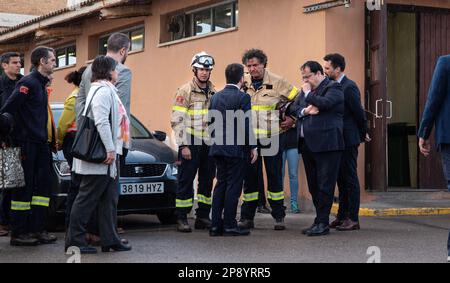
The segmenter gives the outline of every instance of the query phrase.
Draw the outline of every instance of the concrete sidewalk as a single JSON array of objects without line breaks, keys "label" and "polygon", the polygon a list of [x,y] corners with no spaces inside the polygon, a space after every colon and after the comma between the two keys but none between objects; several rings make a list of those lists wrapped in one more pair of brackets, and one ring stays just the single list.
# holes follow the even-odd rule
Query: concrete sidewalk
[{"label": "concrete sidewalk", "polygon": [[[369,193],[367,197],[367,201],[361,203],[360,215],[363,216],[416,216],[439,215],[450,215],[450,192],[444,191],[411,190],[402,190],[398,189],[387,192],[377,192]],[[332,213],[336,214],[338,210],[338,203],[334,203],[332,210]]]}]

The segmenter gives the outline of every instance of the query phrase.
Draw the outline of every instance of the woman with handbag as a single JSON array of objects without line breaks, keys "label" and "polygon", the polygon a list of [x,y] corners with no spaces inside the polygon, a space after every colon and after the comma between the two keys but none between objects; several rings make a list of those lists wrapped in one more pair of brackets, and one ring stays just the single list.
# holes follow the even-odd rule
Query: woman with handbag
[{"label": "woman with handbag", "polygon": [[[68,234],[66,238],[66,249],[71,246],[76,246],[80,248],[81,253],[97,253],[96,249],[88,245],[86,241],[86,226],[95,208],[99,206],[99,226],[102,248],[102,252],[131,250],[131,245],[123,244],[118,235],[116,226],[118,195],[117,191],[117,154],[122,155],[122,148],[128,148],[130,140],[129,127],[129,122],[126,111],[117,94],[117,90],[114,85],[118,75],[116,70],[117,62],[109,56],[98,56],[92,64],[92,84],[86,101],[86,105],[83,114],[83,121],[78,126],[78,130],[73,149],[74,154],[73,169],[76,173],[82,175],[79,191],[72,208],[70,217]],[[89,137],[89,144],[83,144],[84,139],[79,137]],[[92,130],[89,126],[90,124],[95,125]]]}]

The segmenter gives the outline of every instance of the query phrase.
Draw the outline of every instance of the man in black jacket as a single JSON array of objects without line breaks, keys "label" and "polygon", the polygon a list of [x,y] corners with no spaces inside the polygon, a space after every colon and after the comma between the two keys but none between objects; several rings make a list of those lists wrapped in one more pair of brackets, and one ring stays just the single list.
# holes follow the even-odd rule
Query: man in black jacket
[{"label": "man in black jacket", "polygon": [[[1,73],[0,80],[0,108],[13,91],[17,83],[23,76],[20,74],[21,64],[20,54],[15,52],[8,52],[1,55],[0,61],[3,72]],[[9,232],[9,221],[11,201],[11,190],[3,190],[0,194],[0,236],[7,236]],[[11,122],[12,116],[9,115],[1,117],[1,129],[0,138],[2,143],[7,141],[11,127]]]},{"label": "man in black jacket", "polygon": [[[308,185],[317,214],[313,226],[301,232],[309,236],[319,236],[329,234],[329,215],[331,210],[341,157],[345,146],[343,136],[344,95],[340,84],[332,81],[324,76],[323,68],[318,62],[308,61],[301,67],[301,71],[304,83],[301,94],[296,99],[294,103],[288,108],[288,114],[298,116],[297,129],[299,140],[299,151],[303,156]],[[288,127],[287,121],[280,126]]]},{"label": "man in black jacket", "polygon": [[[249,230],[239,228],[236,219],[238,202],[242,191],[245,169],[249,156],[252,164],[257,160],[258,154],[256,148],[256,141],[252,137],[251,120],[251,100],[249,95],[240,90],[243,83],[244,70],[242,65],[238,64],[231,64],[226,69],[226,76],[227,84],[224,90],[217,93],[212,97],[209,109],[212,131],[211,135],[213,143],[210,148],[210,156],[213,156],[216,162],[217,170],[217,182],[214,192],[212,206],[212,227],[210,231],[210,236],[217,236],[221,235],[230,236],[238,236],[251,234]],[[254,140],[254,145],[249,144]],[[249,146],[251,150],[249,154]]]},{"label": "man in black jacket", "polygon": [[15,126],[11,134],[14,145],[21,148],[22,164],[24,170],[26,187],[13,191],[11,205],[11,245],[25,246],[51,243],[56,241],[56,237],[47,233],[45,229],[45,219],[50,201],[50,185],[49,178],[51,170],[51,157],[48,136],[47,124],[48,120],[48,104],[47,85],[51,74],[56,66],[56,60],[54,50],[47,47],[41,46],[34,49],[31,54],[31,62],[34,68],[32,72],[20,80],[0,111],[0,113],[8,113],[14,116]]},{"label": "man in black jacket", "polygon": [[21,67],[22,67],[21,63],[20,54],[15,52],[9,52],[2,54],[0,59],[1,65],[3,71],[0,77],[0,108],[2,107],[7,99],[12,93],[18,81],[23,77],[20,73]]},{"label": "man in black jacket", "polygon": [[357,171],[358,148],[361,143],[369,139],[367,133],[367,122],[364,109],[361,104],[360,93],[357,85],[344,74],[346,65],[345,58],[339,54],[329,54],[324,57],[324,70],[326,75],[331,79],[341,84],[343,89],[345,106],[344,117],[344,136],[345,148],[341,162],[338,180],[337,181],[339,192],[339,209],[337,217],[330,225],[330,228],[335,228],[340,231],[344,231],[359,230],[360,186]]}]

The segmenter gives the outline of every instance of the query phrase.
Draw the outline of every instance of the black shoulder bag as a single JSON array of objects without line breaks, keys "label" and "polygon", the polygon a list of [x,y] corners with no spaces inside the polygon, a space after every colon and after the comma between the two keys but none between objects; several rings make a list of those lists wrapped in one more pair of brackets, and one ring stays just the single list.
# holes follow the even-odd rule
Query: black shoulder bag
[{"label": "black shoulder bag", "polygon": [[[94,97],[97,92],[101,87],[99,87],[94,93],[90,102],[87,110],[85,115],[82,115],[77,131],[72,148],[72,153],[75,158],[85,161],[93,163],[103,163],[106,159],[107,156],[106,149],[96,128],[94,120],[88,117],[91,110],[91,104]],[[111,121],[111,113],[110,115],[110,123]]]}]

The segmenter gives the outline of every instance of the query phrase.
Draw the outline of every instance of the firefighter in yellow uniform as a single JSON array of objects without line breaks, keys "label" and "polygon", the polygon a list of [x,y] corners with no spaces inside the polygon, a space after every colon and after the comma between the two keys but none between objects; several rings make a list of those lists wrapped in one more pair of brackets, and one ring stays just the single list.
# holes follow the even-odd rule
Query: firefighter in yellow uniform
[{"label": "firefighter in yellow uniform", "polygon": [[198,171],[198,188],[197,192],[198,200],[198,206],[196,213],[195,229],[209,229],[211,225],[211,221],[209,217],[212,202],[211,193],[216,170],[215,164],[213,160],[209,155],[209,146],[207,145],[209,140],[208,129],[208,110],[211,97],[215,92],[214,87],[210,80],[211,73],[215,64],[214,58],[205,52],[202,52],[195,55],[191,61],[191,65],[194,76],[193,80],[179,88],[175,97],[172,111],[171,124],[173,130],[175,134],[177,144],[179,147],[179,161],[181,161],[178,170],[178,185],[176,194],[177,230],[181,232],[190,232],[192,231],[187,220],[187,215],[191,210],[193,206],[193,183]]},{"label": "firefighter in yellow uniform", "polygon": [[258,185],[258,172],[262,171],[257,169],[262,167],[262,160],[264,160],[265,168],[268,184],[268,197],[269,203],[272,209],[271,214],[275,220],[274,227],[275,230],[284,230],[285,226],[284,219],[285,215],[284,196],[282,181],[282,154],[281,141],[284,137],[283,131],[280,127],[281,122],[280,115],[279,106],[283,104],[294,100],[298,93],[298,89],[283,78],[266,70],[267,62],[267,57],[262,50],[254,49],[250,49],[244,55],[242,61],[247,68],[249,73],[246,77],[244,90],[251,96],[252,108],[252,118],[253,128],[257,141],[259,157],[257,161],[253,164],[248,163],[244,186],[243,204],[241,207],[241,218],[238,226],[245,229],[254,228],[254,218],[258,203]]}]

